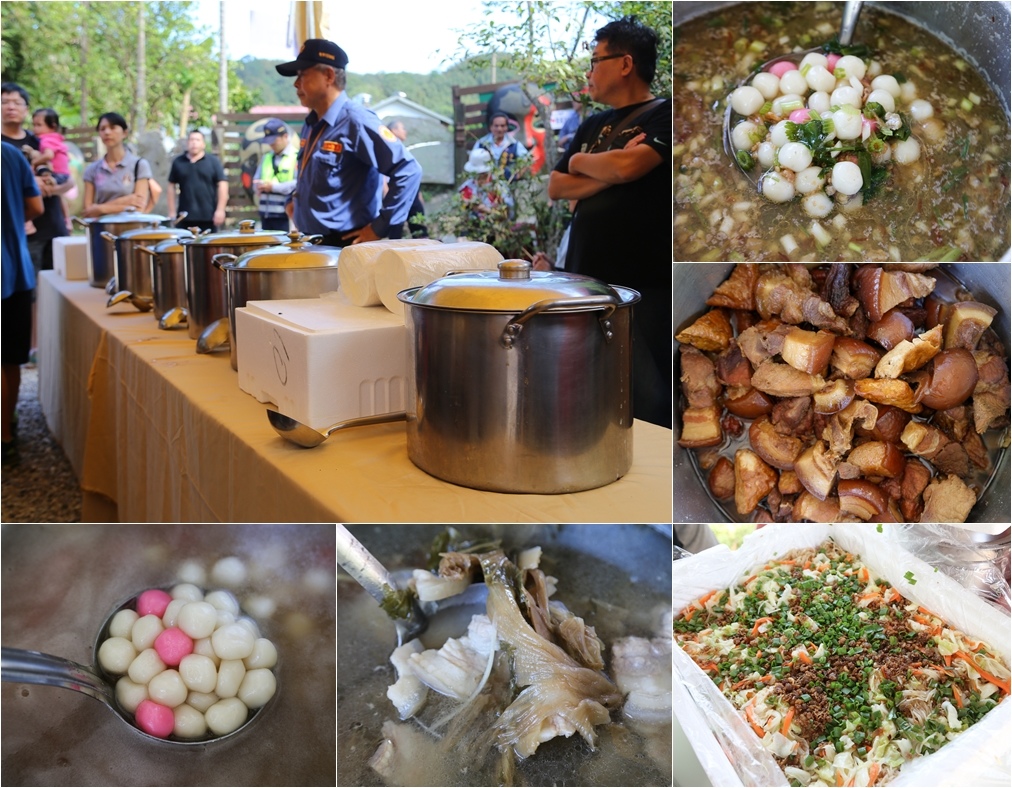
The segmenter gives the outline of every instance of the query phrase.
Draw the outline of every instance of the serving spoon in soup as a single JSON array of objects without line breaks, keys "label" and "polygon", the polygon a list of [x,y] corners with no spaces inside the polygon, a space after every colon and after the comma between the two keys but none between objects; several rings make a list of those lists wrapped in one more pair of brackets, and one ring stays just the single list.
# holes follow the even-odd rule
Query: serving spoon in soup
[{"label": "serving spoon in soup", "polygon": [[[738,88],[747,87],[755,94],[749,97],[752,102],[758,101],[755,107],[756,112],[765,102],[765,96],[757,89],[747,84],[763,73],[770,74],[778,79],[788,71],[796,70],[797,66],[806,55],[823,52],[822,47],[815,47],[804,51],[788,53],[771,59],[765,62],[745,79],[739,83]],[[724,117],[723,130],[723,140],[725,152],[757,188],[761,193],[762,189],[762,174],[750,156],[746,159],[736,147],[732,138],[732,126],[733,114],[752,114],[735,111],[729,98]],[[845,3],[838,40],[841,46],[850,46],[864,0],[849,0]],[[831,72],[826,71],[827,78],[835,80]]]}]

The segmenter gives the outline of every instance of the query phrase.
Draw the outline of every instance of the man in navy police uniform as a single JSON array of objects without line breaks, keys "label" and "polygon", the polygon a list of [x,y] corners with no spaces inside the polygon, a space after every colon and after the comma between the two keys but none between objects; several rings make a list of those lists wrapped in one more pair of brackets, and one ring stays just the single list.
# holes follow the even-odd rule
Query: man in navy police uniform
[{"label": "man in navy police uniform", "polygon": [[[294,85],[301,104],[310,110],[300,134],[297,186],[287,206],[294,224],[303,233],[322,234],[324,245],[341,246],[399,236],[421,182],[422,168],[392,132],[384,126],[373,112],[351,101],[345,92],[347,55],[336,43],[322,39],[307,39],[295,61],[275,66],[280,75],[296,78]],[[388,178],[388,191],[383,195],[384,175]]]}]

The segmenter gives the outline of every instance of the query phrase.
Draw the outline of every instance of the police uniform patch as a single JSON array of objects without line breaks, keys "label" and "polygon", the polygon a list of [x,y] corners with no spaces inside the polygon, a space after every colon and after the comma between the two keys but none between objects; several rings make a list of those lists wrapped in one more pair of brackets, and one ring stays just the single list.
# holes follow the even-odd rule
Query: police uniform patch
[{"label": "police uniform patch", "polygon": [[343,152],[343,144],[337,141],[324,141],[321,145],[321,149],[326,152],[339,153]]},{"label": "police uniform patch", "polygon": [[384,125],[379,126],[379,131],[382,138],[388,142],[393,143],[398,141],[398,139],[388,127]]}]

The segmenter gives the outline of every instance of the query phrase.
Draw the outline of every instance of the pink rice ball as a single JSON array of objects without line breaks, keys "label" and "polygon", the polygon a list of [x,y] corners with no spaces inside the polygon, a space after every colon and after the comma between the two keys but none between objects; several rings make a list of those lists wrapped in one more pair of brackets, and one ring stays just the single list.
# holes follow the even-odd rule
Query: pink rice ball
[{"label": "pink rice ball", "polygon": [[147,699],[138,704],[135,714],[136,721],[139,728],[150,735],[165,739],[173,732],[175,722],[172,709]]},{"label": "pink rice ball", "polygon": [[842,56],[837,54],[831,54],[833,53],[827,55],[828,64],[826,69],[831,73],[835,70],[837,63]]},{"label": "pink rice ball", "polygon": [[136,609],[139,616],[154,615],[160,618],[164,615],[166,609],[171,601],[170,595],[164,591],[159,589],[151,589],[141,593],[138,598]]},{"label": "pink rice ball", "polygon": [[785,60],[772,64],[767,70],[779,78],[783,76],[786,72],[797,69],[797,65],[789,61]]},{"label": "pink rice ball", "polygon": [[154,641],[154,647],[160,658],[165,665],[171,667],[177,667],[182,659],[193,652],[193,640],[177,627],[171,627],[162,631]]},{"label": "pink rice ball", "polygon": [[799,109],[791,112],[788,119],[792,122],[801,124],[807,122],[811,119],[812,111],[808,109]]}]

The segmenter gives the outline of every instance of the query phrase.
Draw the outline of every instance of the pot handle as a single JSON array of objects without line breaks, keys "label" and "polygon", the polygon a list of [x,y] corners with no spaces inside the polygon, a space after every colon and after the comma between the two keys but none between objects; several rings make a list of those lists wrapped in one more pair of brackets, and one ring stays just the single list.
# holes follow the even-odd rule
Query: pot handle
[{"label": "pot handle", "polygon": [[135,250],[143,252],[153,257],[157,257],[157,253],[153,250],[149,248],[142,245],[136,245]]},{"label": "pot handle", "polygon": [[174,226],[178,227],[183,220],[188,216],[188,212],[184,211],[180,211],[172,223]]},{"label": "pot handle", "polygon": [[72,216],[71,221],[80,227],[87,229],[91,225],[88,221],[82,219],[77,216]]},{"label": "pot handle", "polygon": [[534,303],[507,324],[500,339],[504,347],[511,348],[527,322],[539,314],[554,311],[590,311],[603,308],[604,314],[598,319],[607,342],[613,338],[610,319],[618,304],[617,298],[608,295],[556,299],[547,299]]},{"label": "pot handle", "polygon": [[213,256],[211,261],[214,266],[220,270],[222,269],[224,263],[228,263],[235,262],[238,258],[236,255],[228,253],[220,253]]},{"label": "pot handle", "polygon": [[115,244],[119,237],[113,234],[108,231],[102,231],[100,234],[102,238]]}]

